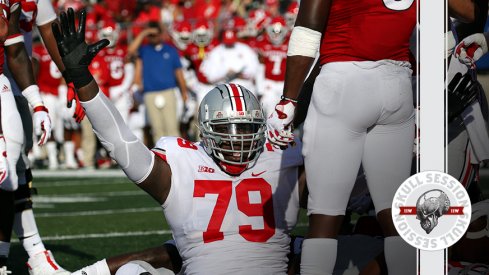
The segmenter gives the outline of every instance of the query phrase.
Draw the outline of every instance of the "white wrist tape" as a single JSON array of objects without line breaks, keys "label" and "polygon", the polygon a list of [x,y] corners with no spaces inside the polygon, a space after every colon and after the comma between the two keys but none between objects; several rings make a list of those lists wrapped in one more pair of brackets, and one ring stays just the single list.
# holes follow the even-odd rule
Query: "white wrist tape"
[{"label": "white wrist tape", "polygon": [[92,100],[85,102],[81,102],[86,114],[92,125],[94,131],[104,147],[108,151],[110,155],[119,165],[131,181],[138,184],[145,180],[152,170],[154,163],[154,155],[129,129],[118,111],[110,100],[100,91]]},{"label": "white wrist tape", "polygon": [[24,38],[22,34],[17,35],[13,36],[7,38],[4,43],[4,46],[10,46],[19,43],[24,43]]},{"label": "white wrist tape", "polygon": [[307,28],[299,26],[294,27],[289,40],[287,56],[295,56],[297,55],[315,58],[319,49],[322,34],[320,32]]},{"label": "white wrist tape", "polygon": [[39,91],[39,87],[36,85],[31,85],[24,90],[22,91],[22,95],[26,98],[29,104],[33,107],[44,105]]}]

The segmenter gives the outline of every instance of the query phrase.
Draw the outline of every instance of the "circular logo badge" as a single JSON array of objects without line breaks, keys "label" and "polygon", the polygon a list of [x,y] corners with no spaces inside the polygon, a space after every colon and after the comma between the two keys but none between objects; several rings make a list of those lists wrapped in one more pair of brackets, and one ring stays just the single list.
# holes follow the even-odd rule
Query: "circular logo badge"
[{"label": "circular logo badge", "polygon": [[422,250],[439,250],[444,249],[454,244],[464,235],[470,223],[471,215],[471,203],[467,192],[463,185],[453,177],[445,173],[436,171],[425,171],[412,176],[403,182],[397,191],[393,200],[392,211],[392,216],[394,224],[399,234],[406,242],[415,247]]}]

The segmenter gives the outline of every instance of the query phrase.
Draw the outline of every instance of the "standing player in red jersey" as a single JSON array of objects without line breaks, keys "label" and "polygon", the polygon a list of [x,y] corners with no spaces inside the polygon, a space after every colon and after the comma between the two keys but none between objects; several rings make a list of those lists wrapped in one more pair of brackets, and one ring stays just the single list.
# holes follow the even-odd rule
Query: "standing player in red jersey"
[{"label": "standing player in red jersey", "polygon": [[246,29],[248,37],[247,43],[251,48],[256,50],[260,42],[264,40],[265,27],[269,24],[271,16],[269,12],[263,9],[255,9],[250,11],[247,20],[247,24]]},{"label": "standing player in red jersey", "polygon": [[[195,128],[197,118],[194,114],[199,104],[208,91],[213,88],[209,83],[206,77],[200,70],[200,66],[210,51],[220,44],[214,36],[214,32],[210,21],[202,19],[195,23],[191,33],[191,43],[188,43],[186,48],[183,52],[184,60],[183,65],[188,64],[188,69],[186,75],[186,82],[189,88],[193,93],[189,100],[187,100],[183,115],[181,116],[183,127],[181,131],[189,132],[190,137],[191,136],[197,137],[199,132],[196,126]],[[188,130],[184,129],[186,128],[191,128]]]},{"label": "standing player in red jersey", "polygon": [[288,37],[289,31],[286,25],[285,19],[280,16],[272,18],[269,26],[266,27],[266,37],[264,41],[258,45],[258,52],[261,60],[265,67],[264,78],[262,87],[258,87],[262,94],[261,102],[266,115],[270,115],[274,110],[276,102],[279,101],[280,97],[282,94],[285,77],[285,71],[288,43]]},{"label": "standing player in red jersey", "polygon": [[284,15],[286,21],[289,28],[293,28],[298,12],[299,7],[299,3],[296,1],[294,1],[290,3]]},{"label": "standing player in red jersey", "polygon": [[298,95],[307,74],[319,49],[319,60],[322,67],[314,86],[312,97],[304,127],[303,152],[307,172],[309,229],[302,251],[301,274],[333,274],[337,250],[337,237],[360,164],[364,169],[378,218],[385,236],[384,251],[389,274],[415,274],[415,251],[398,236],[391,218],[391,202],[398,187],[410,175],[412,148],[414,140],[414,114],[409,57],[409,40],[416,23],[416,0],[393,1],[389,0],[350,1],[312,0],[301,2],[296,23],[290,38],[283,96],[268,121],[269,141],[285,147],[293,138],[291,126]]},{"label": "standing player in red jersey", "polygon": [[189,44],[187,48],[183,54],[188,57],[195,72],[197,79],[197,83],[193,85],[192,90],[196,93],[197,99],[198,104],[199,104],[208,91],[214,87],[214,86],[210,84],[205,75],[200,71],[200,67],[204,59],[208,54],[212,50],[219,45],[219,41],[214,37],[213,32],[209,23],[207,20],[200,20],[195,24],[194,29],[192,33],[193,37],[193,43]]}]

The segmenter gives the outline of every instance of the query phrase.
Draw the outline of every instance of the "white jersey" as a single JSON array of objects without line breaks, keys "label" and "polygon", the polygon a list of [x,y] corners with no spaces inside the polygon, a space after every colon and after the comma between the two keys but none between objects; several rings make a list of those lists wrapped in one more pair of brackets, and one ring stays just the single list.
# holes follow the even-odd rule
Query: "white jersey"
[{"label": "white jersey", "polygon": [[258,55],[248,45],[238,42],[237,41],[233,47],[229,48],[224,45],[220,45],[210,51],[207,57],[203,61],[200,70],[210,83],[222,82],[230,70],[235,73],[241,73],[246,78],[235,78],[228,81],[231,82],[242,85],[254,93],[256,92],[254,85],[254,79],[256,78],[256,74],[259,70],[259,64]]},{"label": "white jersey", "polygon": [[224,173],[199,143],[191,143],[181,138],[169,137],[160,139],[153,150],[156,153],[164,151],[166,160],[172,171],[172,184],[167,200],[163,205],[164,213],[173,233],[173,237],[183,260],[183,269],[185,274],[285,274],[287,270],[287,255],[289,251],[289,232],[296,223],[299,208],[298,177],[298,166],[302,165],[301,145],[283,151],[268,144],[254,166],[235,178]]},{"label": "white jersey", "polygon": [[[20,30],[24,37],[24,43],[27,53],[31,57],[32,55],[32,32],[34,25],[39,26],[45,25],[55,20],[57,16],[51,3],[50,0],[23,0],[21,4],[22,11],[19,20]],[[13,79],[5,61],[4,63],[4,70],[5,74],[9,79],[11,83],[13,92],[15,96],[21,95],[21,92],[15,81]]]}]

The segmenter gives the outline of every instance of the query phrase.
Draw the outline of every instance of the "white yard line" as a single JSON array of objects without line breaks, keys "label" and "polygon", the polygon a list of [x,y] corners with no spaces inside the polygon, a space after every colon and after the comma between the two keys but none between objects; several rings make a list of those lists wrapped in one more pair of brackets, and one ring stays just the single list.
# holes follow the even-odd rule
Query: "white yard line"
[{"label": "white yard line", "polygon": [[145,191],[139,190],[134,190],[132,191],[112,191],[106,192],[84,193],[77,193],[54,195],[42,195],[34,196],[34,201],[39,200],[39,201],[48,202],[51,197],[54,200],[65,197],[70,198],[91,197],[108,197],[127,196],[142,195],[146,195]]},{"label": "white yard line", "polygon": [[132,184],[129,182],[124,182],[120,181],[116,182],[108,182],[88,180],[80,180],[76,179],[78,180],[55,180],[50,182],[46,182],[40,183],[34,181],[34,187],[55,187],[76,186],[82,186],[101,185],[123,185]]},{"label": "white yard line", "polygon": [[36,218],[46,217],[47,218],[53,217],[78,216],[85,216],[106,215],[115,214],[130,213],[153,212],[161,212],[163,208],[159,207],[148,207],[146,208],[139,208],[123,209],[101,210],[88,211],[70,212],[48,213],[36,213]]},{"label": "white yard line", "polygon": [[95,178],[118,177],[122,177],[122,178],[126,177],[122,170],[118,169],[100,170],[85,170],[81,169],[75,170],[38,170],[34,169],[32,171],[34,179],[37,177],[47,177],[54,178],[59,177],[76,178],[91,177]]},{"label": "white yard line", "polygon": [[[159,235],[169,235],[172,233],[171,230],[155,230],[151,231],[143,231],[121,232],[98,233],[88,234],[71,235],[49,236],[42,236],[43,241],[51,241],[68,240],[81,239],[108,238],[121,237],[136,236]],[[306,227],[308,223],[300,223],[295,227]],[[18,239],[12,239],[12,243],[19,243]]]},{"label": "white yard line", "polygon": [[[159,235],[167,235],[171,234],[171,230],[155,230],[151,231],[144,231],[122,232],[96,233],[90,234],[71,235],[51,236],[43,236],[42,239],[44,241],[53,241],[66,240],[83,239],[106,238],[122,237],[135,236]],[[13,239],[12,242],[15,243],[19,243],[18,239]]]}]

